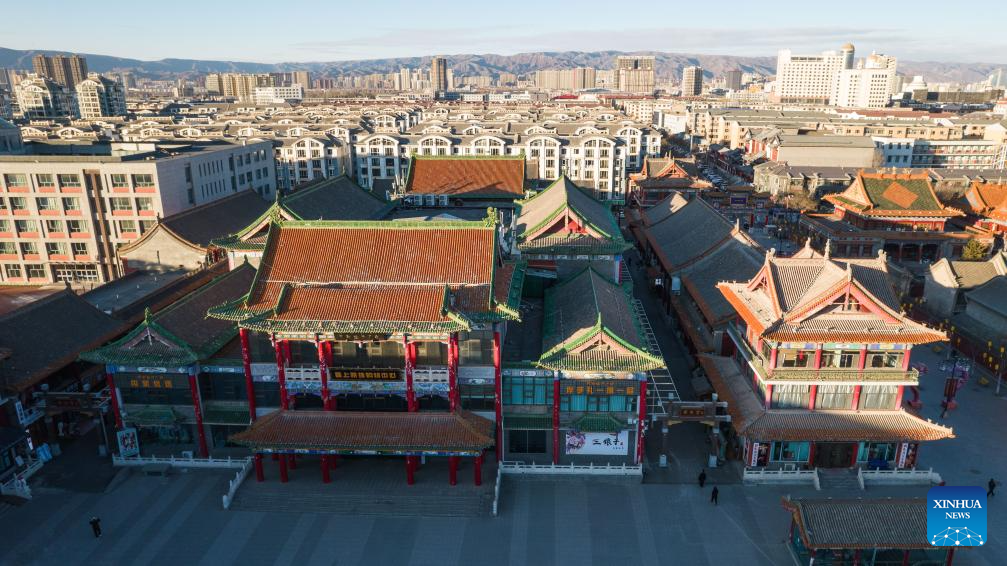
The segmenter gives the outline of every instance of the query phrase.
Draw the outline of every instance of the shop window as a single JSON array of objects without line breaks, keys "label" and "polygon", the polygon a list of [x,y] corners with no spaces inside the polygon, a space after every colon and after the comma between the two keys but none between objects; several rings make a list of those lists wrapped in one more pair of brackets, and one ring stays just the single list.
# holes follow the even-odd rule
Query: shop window
[{"label": "shop window", "polygon": [[771,457],[771,461],[778,462],[807,462],[810,455],[810,444],[807,442],[773,442]]},{"label": "shop window", "polygon": [[546,430],[511,430],[507,432],[509,439],[508,449],[510,453],[533,454],[542,454],[546,453]]}]

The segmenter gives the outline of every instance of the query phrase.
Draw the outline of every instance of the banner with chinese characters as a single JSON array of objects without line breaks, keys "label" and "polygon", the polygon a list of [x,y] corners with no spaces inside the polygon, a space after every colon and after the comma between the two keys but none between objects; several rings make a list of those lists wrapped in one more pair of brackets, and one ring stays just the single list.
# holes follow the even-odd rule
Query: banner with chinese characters
[{"label": "banner with chinese characters", "polygon": [[137,430],[131,427],[125,428],[117,432],[117,437],[119,453],[121,457],[139,456],[139,447]]},{"label": "banner with chinese characters", "polygon": [[399,380],[403,377],[401,371],[397,369],[390,369],[372,368],[368,369],[352,368],[330,368],[330,379],[334,381],[349,381],[353,380],[374,381],[394,381]]},{"label": "banner with chinese characters", "polygon": [[628,455],[628,431],[623,431],[616,433],[587,433],[571,431],[566,433],[566,455],[609,455],[624,456]]}]

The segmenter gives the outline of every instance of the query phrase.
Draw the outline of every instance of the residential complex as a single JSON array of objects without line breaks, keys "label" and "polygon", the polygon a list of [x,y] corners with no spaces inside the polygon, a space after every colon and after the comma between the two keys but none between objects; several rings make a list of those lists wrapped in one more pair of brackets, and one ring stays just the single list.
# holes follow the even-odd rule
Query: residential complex
[{"label": "residential complex", "polygon": [[697,96],[702,94],[703,90],[703,71],[702,67],[694,66],[688,66],[683,71],[681,92],[683,96]]},{"label": "residential complex", "polygon": [[618,90],[623,92],[649,95],[654,92],[656,83],[655,74],[655,56],[617,56],[615,69],[617,76]]},{"label": "residential complex", "polygon": [[92,72],[87,78],[76,85],[76,98],[78,114],[82,118],[87,119],[118,116],[126,115],[126,103],[124,91],[121,83],[101,76]]},{"label": "residential complex", "polygon": [[266,141],[241,144],[218,143],[209,145],[136,143],[64,144],[29,143],[18,154],[0,154],[0,284],[36,284],[63,281],[71,283],[103,283],[122,275],[122,268],[116,256],[116,247],[133,241],[152,228],[160,218],[252,188],[263,198],[272,198],[276,187],[272,145]]},{"label": "residential complex", "polygon": [[32,66],[36,75],[50,79],[67,90],[73,90],[77,85],[88,77],[88,68],[86,58],[75,54],[69,55],[55,55],[49,56],[42,54],[37,54],[32,59]]}]

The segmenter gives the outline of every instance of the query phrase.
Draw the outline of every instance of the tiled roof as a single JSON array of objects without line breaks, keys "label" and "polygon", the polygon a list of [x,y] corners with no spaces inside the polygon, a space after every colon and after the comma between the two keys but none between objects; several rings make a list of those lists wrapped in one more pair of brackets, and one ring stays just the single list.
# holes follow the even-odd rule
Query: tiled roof
[{"label": "tiled roof", "polygon": [[642,371],[664,366],[663,360],[647,352],[647,348],[641,325],[631,305],[631,290],[606,278],[590,267],[547,290],[544,310],[543,341],[543,354],[538,364],[549,369],[565,369],[581,371]]},{"label": "tiled roof", "polygon": [[783,506],[791,512],[804,546],[810,549],[920,549],[931,548],[927,536],[927,502],[926,498],[902,499],[812,499],[783,497]]},{"label": "tiled roof", "polygon": [[863,215],[874,216],[900,216],[949,217],[964,215],[961,211],[951,208],[946,208],[939,200],[934,192],[930,177],[927,173],[886,174],[860,172],[849,188],[837,195],[827,195],[825,199],[837,205],[851,209]]},{"label": "tiled roof", "polygon": [[596,233],[597,239],[610,240],[619,243],[623,242],[617,223],[609,207],[593,198],[578,187],[564,175],[534,197],[520,202],[520,208],[516,228],[522,245],[528,244],[533,240],[543,236],[554,237],[566,234],[565,227],[560,227],[562,231],[558,234],[553,230],[545,230],[553,227],[562,215],[569,213],[578,219],[580,224]]},{"label": "tiled roof", "polygon": [[149,315],[138,327],[117,341],[97,349],[82,353],[81,359],[97,363],[132,365],[148,365],[158,367],[183,366],[207,359],[237,335],[237,328],[232,321],[206,318],[207,310],[214,305],[237,299],[246,293],[255,275],[255,269],[246,263],[215,279],[153,316]]},{"label": "tiled roof", "polygon": [[390,412],[278,410],[258,419],[246,430],[231,436],[230,441],[257,450],[282,452],[298,450],[312,450],[326,452],[372,451],[389,454],[413,454],[425,452],[465,453],[474,455],[493,445],[493,423],[487,419],[465,411],[451,412]]},{"label": "tiled roof", "polygon": [[11,354],[9,358],[0,363],[0,384],[9,389],[19,391],[30,387],[76,360],[81,352],[97,347],[127,330],[125,324],[100,311],[70,290],[65,290],[35,301],[23,307],[0,316],[0,347],[10,350]]},{"label": "tiled roof", "polygon": [[702,199],[696,197],[676,212],[657,223],[644,228],[647,240],[668,273],[676,272],[686,265],[697,260],[716,247],[732,234],[735,226]]},{"label": "tiled roof", "polygon": [[974,214],[997,220],[1007,220],[1007,183],[991,183],[974,181],[965,195],[964,200]]},{"label": "tiled roof", "polygon": [[955,437],[951,429],[919,418],[902,410],[888,411],[846,411],[766,410],[751,387],[749,379],[742,375],[735,361],[730,357],[699,355],[699,361],[719,396],[727,402],[735,430],[753,440],[834,441],[929,441]]},{"label": "tiled roof", "polygon": [[966,293],[966,301],[979,303],[1004,317],[1007,317],[1007,276],[999,276],[992,279],[983,285],[973,290]]},{"label": "tiled roof", "polygon": [[454,197],[500,197],[521,198],[524,194],[524,180],[525,166],[523,156],[414,156],[411,161],[406,189],[407,193],[420,194],[448,195]]},{"label": "tiled roof", "polygon": [[642,214],[642,218],[645,225],[654,225],[664,220],[685,206],[689,201],[678,192],[676,191],[671,193],[665,198],[644,210]]},{"label": "tiled roof", "polygon": [[730,238],[724,244],[710,252],[707,256],[681,271],[682,280],[690,295],[697,304],[709,324],[715,325],[725,319],[733,317],[736,312],[717,287],[717,282],[724,280],[748,280],[757,273],[761,265],[761,259],[757,250],[745,242],[735,238]]},{"label": "tiled roof", "polygon": [[[412,324],[426,331],[449,331],[467,328],[467,315],[491,319],[516,318],[519,303],[512,292],[523,276],[523,264],[496,264],[496,227],[486,222],[430,222],[382,221],[378,222],[285,222],[272,225],[259,273],[246,300],[209,309],[212,316],[242,321],[241,325],[261,331],[322,332],[393,332],[406,329]],[[505,303],[494,303],[496,296],[507,299]]]},{"label": "tiled roof", "polygon": [[263,214],[271,204],[260,197],[254,190],[247,190],[228,197],[164,218],[160,223],[187,241],[205,247],[214,239],[238,231]]},{"label": "tiled roof", "polygon": [[958,283],[961,288],[968,289],[980,286],[997,276],[998,272],[996,266],[993,262],[987,261],[951,261],[950,264]]},{"label": "tiled roof", "polygon": [[[782,341],[881,341],[897,343],[925,343],[942,339],[942,333],[915,322],[900,312],[900,304],[891,281],[886,260],[882,257],[866,259],[833,259],[827,256],[804,258],[780,258],[767,253],[764,268],[750,282],[734,283],[720,283],[718,287],[739,314],[766,337]],[[860,297],[861,307],[859,311],[843,310],[832,305],[833,298],[846,293]],[[765,279],[765,284],[752,285]]]}]

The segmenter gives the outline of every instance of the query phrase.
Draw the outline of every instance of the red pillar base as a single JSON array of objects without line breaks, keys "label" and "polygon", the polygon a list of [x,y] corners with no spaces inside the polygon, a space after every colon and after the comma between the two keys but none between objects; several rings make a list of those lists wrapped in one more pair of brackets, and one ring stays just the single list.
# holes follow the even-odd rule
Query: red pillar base
[{"label": "red pillar base", "polygon": [[322,456],[321,461],[322,481],[327,484],[331,482],[329,462],[328,463],[329,457],[327,456]]},{"label": "red pillar base", "polygon": [[449,456],[449,484],[453,486],[457,485],[457,473],[459,460],[459,456]]},{"label": "red pillar base", "polygon": [[476,486],[482,486],[482,473],[483,455],[481,454],[475,458],[474,465],[474,482]]},{"label": "red pillar base", "polygon": [[288,469],[287,465],[288,457],[286,454],[279,455],[279,459],[280,477],[281,483],[287,483],[289,479],[288,474]]},{"label": "red pillar base", "polygon": [[415,465],[413,456],[406,456],[406,463],[407,485],[414,485],[415,481],[414,472],[415,474]]},{"label": "red pillar base", "polygon": [[254,464],[256,476],[256,480],[259,482],[264,482],[264,476],[263,461],[262,454],[254,454]]}]

